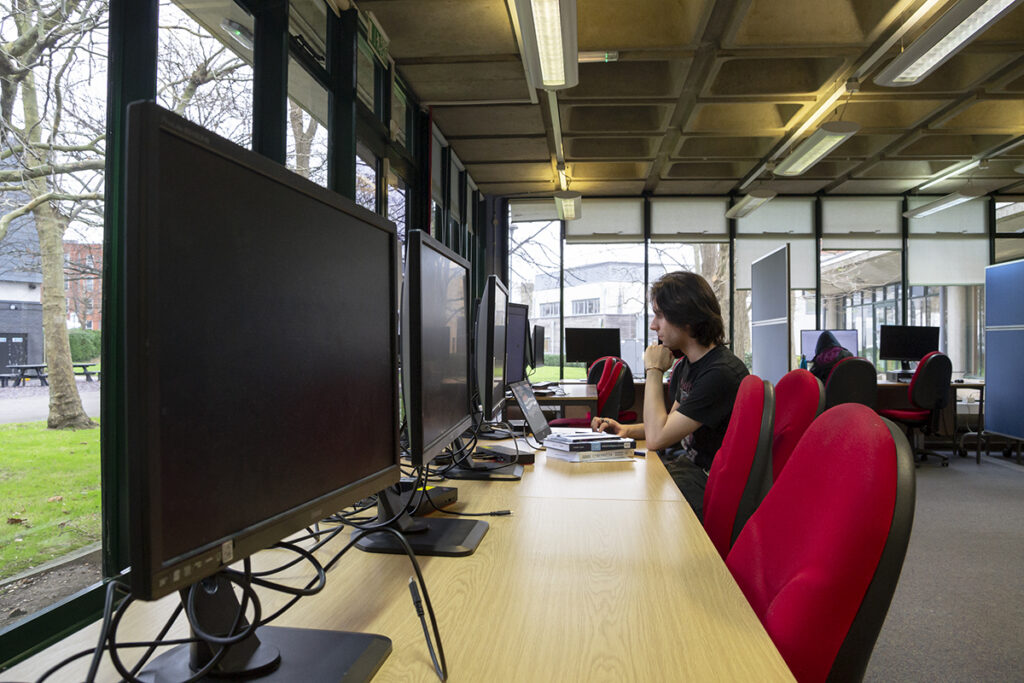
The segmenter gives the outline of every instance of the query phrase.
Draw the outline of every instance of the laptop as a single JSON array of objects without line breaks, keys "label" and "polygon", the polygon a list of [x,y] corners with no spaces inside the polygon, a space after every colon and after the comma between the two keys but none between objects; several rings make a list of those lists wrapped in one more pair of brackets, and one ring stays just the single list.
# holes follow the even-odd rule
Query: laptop
[{"label": "laptop", "polygon": [[537,401],[533,390],[529,382],[525,380],[508,385],[516,401],[523,413],[529,427],[537,441],[541,443],[551,434],[552,430]]}]

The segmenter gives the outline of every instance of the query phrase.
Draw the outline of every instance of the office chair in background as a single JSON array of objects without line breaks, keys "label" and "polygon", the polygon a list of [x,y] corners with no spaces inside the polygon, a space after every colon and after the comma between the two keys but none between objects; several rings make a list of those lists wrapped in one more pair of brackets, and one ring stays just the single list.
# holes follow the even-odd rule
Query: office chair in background
[{"label": "office chair in background", "polygon": [[877,372],[873,364],[866,359],[858,357],[849,357],[841,360],[834,366],[825,383],[826,410],[842,403],[859,403],[874,409],[877,404]]},{"label": "office chair in background", "polygon": [[[924,448],[924,436],[937,433],[941,411],[948,405],[950,394],[950,384],[952,372],[951,360],[940,351],[933,351],[922,358],[917,367],[908,388],[908,396],[912,409],[885,409],[877,411],[882,415],[906,427],[908,438],[914,446],[914,455],[920,455],[923,461],[931,454],[940,459],[942,466],[949,466],[949,457]],[[920,439],[920,448],[917,444]]]},{"label": "office chair in background", "polygon": [[915,475],[911,447],[900,429],[864,405],[844,404],[825,411],[807,429],[785,467],[785,475],[779,478],[740,534],[727,557],[728,567],[798,682],[861,680],[886,614],[901,571],[912,526],[915,501]]},{"label": "office chair in background", "polygon": [[622,405],[631,405],[634,397],[633,377],[629,366],[620,358],[612,356],[604,356],[594,361],[588,369],[587,383],[596,385],[598,396],[596,416],[588,412],[587,418],[557,418],[548,423],[553,426],[585,428],[590,426],[593,417],[609,417],[622,422],[632,422],[636,420],[636,412],[619,410]]},{"label": "office chair in background", "polygon": [[789,372],[781,378],[775,387],[775,411],[771,457],[773,482],[777,479],[803,434],[813,421],[825,408],[825,391],[823,383],[807,369],[797,369]]},{"label": "office chair in background", "polygon": [[703,525],[713,543],[724,559],[747,521],[761,502],[771,485],[772,477],[771,452],[775,402],[773,384],[754,375],[749,375],[742,380],[738,389],[732,413],[721,447],[714,457],[705,490],[703,504]]}]

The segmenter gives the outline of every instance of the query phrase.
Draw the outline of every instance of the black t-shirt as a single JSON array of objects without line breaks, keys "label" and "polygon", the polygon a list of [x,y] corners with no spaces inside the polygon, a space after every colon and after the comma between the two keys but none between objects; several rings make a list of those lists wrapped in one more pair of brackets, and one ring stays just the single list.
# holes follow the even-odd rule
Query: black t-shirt
[{"label": "black t-shirt", "polygon": [[725,346],[715,346],[694,364],[684,359],[675,370],[682,373],[675,399],[679,404],[677,408],[678,412],[700,423],[701,427],[683,441],[683,447],[693,452],[695,464],[704,469],[710,468],[714,455],[721,446],[732,411],[739,385],[744,377],[749,374],[745,365]]}]

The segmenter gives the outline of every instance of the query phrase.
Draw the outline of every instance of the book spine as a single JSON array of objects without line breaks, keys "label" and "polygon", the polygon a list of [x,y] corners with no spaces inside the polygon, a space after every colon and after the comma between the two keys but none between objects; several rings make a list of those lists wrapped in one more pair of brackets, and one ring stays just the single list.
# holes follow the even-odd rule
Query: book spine
[{"label": "book spine", "polygon": [[630,457],[634,455],[633,448],[608,449],[597,451],[572,451],[553,448],[548,448],[548,455],[554,457],[571,461],[590,461],[626,457]]},{"label": "book spine", "polygon": [[635,448],[636,444],[635,440],[631,439],[598,440],[584,441],[567,441],[548,438],[543,444],[547,447],[552,447],[564,450],[577,451],[590,451],[609,450],[629,448]]}]

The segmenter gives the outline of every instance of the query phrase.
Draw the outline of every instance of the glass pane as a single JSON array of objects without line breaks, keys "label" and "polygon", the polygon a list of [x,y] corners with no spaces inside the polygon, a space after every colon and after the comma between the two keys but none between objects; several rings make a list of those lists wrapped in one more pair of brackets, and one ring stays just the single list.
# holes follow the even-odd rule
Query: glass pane
[{"label": "glass pane", "polygon": [[[698,273],[711,285],[721,307],[726,334],[728,334],[730,317],[729,302],[729,248],[727,243],[693,243],[651,242],[648,253],[649,265],[649,284],[653,284],[664,273],[682,270]],[[646,317],[648,327],[652,320],[652,313],[648,305]],[[647,337],[653,342],[653,333]]]},{"label": "glass pane", "polygon": [[377,179],[376,160],[370,152],[359,146],[357,150],[356,167],[356,202],[361,206],[375,212],[377,211],[377,187],[376,183]]},{"label": "glass pane", "polygon": [[391,116],[393,129],[395,132],[395,140],[401,145],[405,146],[408,139],[407,131],[408,125],[407,117],[408,107],[405,95],[401,89],[397,82],[396,82],[392,92]]},{"label": "glass pane", "polygon": [[1017,234],[1024,234],[1024,201],[1014,201],[1012,202],[997,202],[996,207],[996,232],[1006,234],[1016,233]]},{"label": "glass pane", "polygon": [[998,263],[1024,258],[1024,239],[1014,238],[997,238],[995,241],[995,262]]},{"label": "glass pane", "polygon": [[404,246],[406,234],[407,198],[406,200],[407,186],[403,179],[393,174],[388,175],[387,218],[395,223],[400,241]]},{"label": "glass pane", "polygon": [[[644,244],[565,244],[564,280],[565,328],[618,328],[620,335],[620,355],[630,367],[635,378],[643,376],[643,353],[646,346],[648,318],[644,282]],[[565,377],[586,377],[586,368],[584,363],[565,364]]]},{"label": "glass pane", "polygon": [[328,92],[312,78],[307,71],[294,60],[289,60],[289,90],[286,162],[288,168],[322,186],[327,186],[327,166],[328,132],[326,126],[328,107]]},{"label": "glass pane", "polygon": [[371,110],[375,111],[376,73],[375,61],[364,39],[360,36],[357,54],[357,91],[359,99]]},{"label": "glass pane", "polygon": [[[801,356],[801,340],[800,331],[805,330],[811,330],[816,329],[816,309],[817,299],[814,290],[791,290],[791,320],[792,324],[791,329],[792,337],[791,341],[792,357],[790,365],[791,369],[799,367]],[[857,349],[851,349],[855,354]],[[807,358],[808,363],[811,358]]]},{"label": "glass pane", "polygon": [[[76,24],[58,25],[45,36],[25,29],[45,25],[44,13],[59,14],[56,3],[6,3],[0,21],[6,52],[16,45],[32,77],[4,83],[5,138],[1,145],[4,169],[57,167],[97,169],[41,175],[30,182],[15,176],[0,184],[0,214],[11,219],[0,245],[2,304],[0,311],[0,490],[0,631],[101,580],[100,430],[95,419],[99,417],[101,389],[99,378],[100,337],[103,329],[102,290],[104,204],[103,139],[106,131],[107,3],[85,3],[75,9]],[[19,216],[10,213],[49,193],[58,196]],[[52,287],[42,288],[43,265],[60,280]],[[37,135],[20,135],[27,127]],[[44,317],[43,308],[58,314]]]},{"label": "glass pane", "polygon": [[252,111],[252,18],[233,3],[216,12],[205,11],[202,4],[186,12],[170,2],[161,2],[160,9],[157,78],[157,102],[166,108],[244,147],[251,147]]},{"label": "glass pane", "polygon": [[545,356],[544,363],[529,374],[531,381],[551,381],[560,379],[559,359],[561,334],[560,321],[559,262],[560,222],[556,220],[512,222],[509,228],[509,302],[525,304],[529,307],[529,323],[543,327]]},{"label": "glass pane", "polygon": [[897,361],[879,361],[877,351],[880,325],[885,324],[899,324],[901,308],[901,260],[899,251],[839,251],[821,250],[821,264],[822,324],[825,329],[857,329],[862,356],[872,361],[880,371],[899,368]]}]

